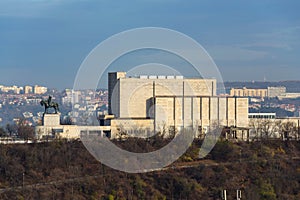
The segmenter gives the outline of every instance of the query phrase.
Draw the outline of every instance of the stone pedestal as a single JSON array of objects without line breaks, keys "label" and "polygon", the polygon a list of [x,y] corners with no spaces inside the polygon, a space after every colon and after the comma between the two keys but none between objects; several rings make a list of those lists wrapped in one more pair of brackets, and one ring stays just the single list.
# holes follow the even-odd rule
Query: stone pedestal
[{"label": "stone pedestal", "polygon": [[57,114],[44,114],[43,117],[43,126],[56,126],[60,125],[60,115],[59,113]]}]

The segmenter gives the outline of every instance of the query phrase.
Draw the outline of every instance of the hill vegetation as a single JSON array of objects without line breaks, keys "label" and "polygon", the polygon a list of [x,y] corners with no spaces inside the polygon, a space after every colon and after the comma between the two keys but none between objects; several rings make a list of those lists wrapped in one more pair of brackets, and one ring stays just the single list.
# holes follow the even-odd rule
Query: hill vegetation
[{"label": "hill vegetation", "polygon": [[[198,150],[201,144],[201,140],[196,140],[186,153],[175,163],[161,171],[138,174],[130,174],[114,170],[101,164],[92,157],[79,140],[70,142],[61,140],[51,142],[0,146],[0,199],[126,199],[220,199],[221,190],[226,189],[230,199],[234,199],[237,189],[242,189],[242,199],[281,199],[300,199],[300,165],[298,157],[300,149],[300,143],[296,141],[259,141],[251,143],[239,142],[219,141],[211,153],[204,159],[198,159]],[[125,149],[136,152],[150,151],[165,144],[170,141],[158,137],[152,141],[132,138],[125,141],[113,141],[118,145]]]}]

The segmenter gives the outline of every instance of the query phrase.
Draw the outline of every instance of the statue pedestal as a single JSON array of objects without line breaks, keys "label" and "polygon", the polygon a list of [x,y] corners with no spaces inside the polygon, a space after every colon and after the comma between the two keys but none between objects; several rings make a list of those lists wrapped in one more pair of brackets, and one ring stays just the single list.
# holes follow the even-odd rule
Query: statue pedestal
[{"label": "statue pedestal", "polygon": [[60,115],[59,113],[57,114],[44,114],[43,117],[43,126],[59,126],[60,124]]}]

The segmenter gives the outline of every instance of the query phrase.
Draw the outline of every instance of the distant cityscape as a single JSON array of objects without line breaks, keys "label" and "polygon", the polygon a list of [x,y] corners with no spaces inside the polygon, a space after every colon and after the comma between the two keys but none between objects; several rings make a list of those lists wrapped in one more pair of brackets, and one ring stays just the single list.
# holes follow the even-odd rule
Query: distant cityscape
[{"label": "distant cityscape", "polygon": [[224,83],[228,95],[232,96],[245,97],[249,97],[249,113],[275,113],[277,117],[282,117],[280,118],[289,117],[299,117],[300,105],[300,91],[299,84],[300,86],[300,81],[291,81],[269,82],[228,82]]},{"label": "distant cityscape", "polygon": [[[100,89],[96,91],[89,90],[81,91],[72,91],[72,89],[66,89],[61,91],[54,89],[48,89],[47,87],[38,85],[32,86],[6,86],[0,85],[0,125],[4,126],[7,124],[12,124],[17,122],[23,118],[28,125],[33,126],[40,124],[42,117],[43,113],[43,109],[40,105],[40,100],[48,98],[49,95],[51,95],[55,101],[59,103],[60,107],[60,111],[62,114],[62,121],[67,118],[71,115],[72,107],[72,97],[74,97],[73,114],[75,115],[79,115],[79,113],[92,112],[96,110],[103,113],[107,110],[108,102],[108,91],[105,89]],[[81,105],[85,105],[84,107]]]},{"label": "distant cityscape", "polygon": [[[32,86],[27,85],[25,86],[8,86],[0,85],[0,125],[4,126],[8,124],[14,123],[21,119],[25,119],[27,124],[33,126],[37,125],[41,122],[43,111],[43,109],[40,105],[40,101],[46,98],[50,95],[53,96],[54,100],[59,103],[62,115],[62,121],[71,116],[77,116],[84,113],[88,115],[96,111],[101,114],[107,113],[108,107],[108,90],[106,89],[76,91],[72,91],[72,89],[66,89],[62,90],[50,89],[45,86],[36,85]],[[228,96],[249,97],[249,113],[275,113],[277,117],[300,117],[300,89],[295,87],[297,81],[286,81],[284,82],[224,82]],[[72,106],[72,97],[74,101],[73,109]]]}]

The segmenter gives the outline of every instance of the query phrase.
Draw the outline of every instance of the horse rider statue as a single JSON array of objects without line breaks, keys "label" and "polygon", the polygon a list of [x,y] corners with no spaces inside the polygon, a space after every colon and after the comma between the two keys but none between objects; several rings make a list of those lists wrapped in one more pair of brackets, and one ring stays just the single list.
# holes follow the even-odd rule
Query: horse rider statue
[{"label": "horse rider statue", "polygon": [[48,108],[54,108],[55,112],[55,114],[57,114],[59,110],[59,106],[58,103],[52,101],[52,97],[50,95],[47,100],[42,99],[40,102],[41,106],[44,106],[45,108],[44,114],[49,114],[48,110],[50,109]]}]

